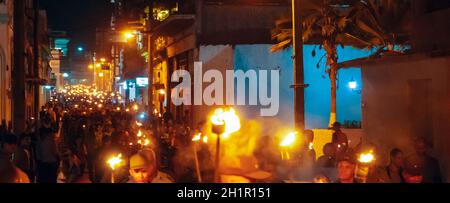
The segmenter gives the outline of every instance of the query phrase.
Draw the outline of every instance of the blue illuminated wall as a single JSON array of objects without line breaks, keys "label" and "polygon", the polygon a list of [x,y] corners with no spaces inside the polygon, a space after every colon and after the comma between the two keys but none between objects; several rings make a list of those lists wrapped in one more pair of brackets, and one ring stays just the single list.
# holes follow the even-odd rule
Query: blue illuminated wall
[{"label": "blue illuminated wall", "polygon": [[[294,118],[293,109],[293,89],[289,86],[293,84],[293,70],[292,49],[274,53],[270,53],[270,45],[236,45],[234,49],[234,66],[235,70],[244,70],[260,68],[280,68],[280,110],[277,118],[288,125],[292,126]],[[317,48],[315,58],[311,54],[314,48],[313,44],[304,46],[305,82],[309,87],[305,89],[305,116],[306,128],[327,128],[330,109],[330,82],[328,76],[325,72],[325,58],[320,64],[319,68],[315,67],[324,52],[324,51]],[[362,88],[361,79],[361,73],[360,68],[341,69],[338,76],[337,107],[337,116],[338,121],[343,122],[346,120],[352,120],[361,121],[361,95],[356,91],[349,88],[347,83],[353,80],[358,84],[357,90]],[[339,61],[341,62],[370,55],[371,52],[367,50],[360,50],[350,47],[340,48],[339,46],[338,53]],[[243,106],[238,109],[249,118],[254,118],[259,117],[259,106]]]},{"label": "blue illuminated wall", "polygon": [[62,50],[63,56],[67,56],[68,50],[68,44],[70,41],[69,39],[65,38],[56,38],[54,42],[55,44],[55,48],[58,49]]}]

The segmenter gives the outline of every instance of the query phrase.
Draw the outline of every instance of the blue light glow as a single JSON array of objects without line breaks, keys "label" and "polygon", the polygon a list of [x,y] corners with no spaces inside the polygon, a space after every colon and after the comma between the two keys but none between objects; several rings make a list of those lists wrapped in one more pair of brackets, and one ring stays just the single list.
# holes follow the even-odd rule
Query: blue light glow
[{"label": "blue light glow", "polygon": [[357,87],[357,82],[355,81],[351,81],[348,83],[348,87],[351,89],[356,89]]},{"label": "blue light glow", "polygon": [[144,113],[140,113],[139,115],[139,119],[144,120],[146,116],[146,114]]}]

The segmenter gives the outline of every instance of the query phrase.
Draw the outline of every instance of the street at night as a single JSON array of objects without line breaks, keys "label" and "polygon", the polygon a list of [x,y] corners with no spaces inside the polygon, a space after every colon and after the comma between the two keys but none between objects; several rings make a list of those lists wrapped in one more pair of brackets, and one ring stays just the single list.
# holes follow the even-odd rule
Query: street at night
[{"label": "street at night", "polygon": [[[209,184],[214,183],[257,183],[262,187],[234,188],[225,189],[221,197],[252,198],[271,198],[278,190],[271,191],[271,183],[284,187],[315,183],[448,183],[450,179],[450,42],[450,1],[444,0],[114,0],[0,0],[0,183],[114,184],[143,183]],[[199,190],[184,185],[173,191],[173,198],[198,198],[207,200],[220,194],[211,190]]]}]

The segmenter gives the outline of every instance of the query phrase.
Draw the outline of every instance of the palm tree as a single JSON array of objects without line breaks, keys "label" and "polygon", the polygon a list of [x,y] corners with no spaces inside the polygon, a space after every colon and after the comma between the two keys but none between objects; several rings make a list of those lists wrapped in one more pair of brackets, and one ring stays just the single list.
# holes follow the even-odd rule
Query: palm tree
[{"label": "palm tree", "polygon": [[[394,51],[394,45],[401,44],[405,44],[408,40],[405,30],[407,29],[406,22],[409,5],[409,1],[405,0],[342,0],[322,0],[316,4],[312,1],[308,1],[308,9],[304,11],[305,15],[303,19],[303,42],[315,44],[320,44],[320,48],[324,49],[326,53],[322,58],[326,55],[326,71],[329,76],[331,84],[331,105],[329,125],[332,125],[336,120],[336,83],[339,66],[338,64],[337,49],[338,46],[349,45],[359,48],[372,48],[377,47],[376,55],[380,54],[386,51]],[[284,17],[276,22],[276,26],[272,32],[272,36],[278,43],[272,46],[271,51],[276,52],[290,47],[292,43],[292,22],[290,17]],[[312,52],[313,56],[315,56],[315,51]]]}]

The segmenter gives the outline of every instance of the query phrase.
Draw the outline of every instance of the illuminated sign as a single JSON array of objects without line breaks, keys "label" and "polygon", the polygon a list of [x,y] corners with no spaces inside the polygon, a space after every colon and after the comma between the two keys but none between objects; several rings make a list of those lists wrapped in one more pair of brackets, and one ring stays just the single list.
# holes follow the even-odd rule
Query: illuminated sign
[{"label": "illuminated sign", "polygon": [[147,87],[149,83],[148,78],[149,77],[138,77],[137,79],[136,77],[136,82],[137,86],[142,87]]},{"label": "illuminated sign", "polygon": [[102,65],[101,68],[103,70],[110,70],[110,66],[106,64],[107,65]]}]

